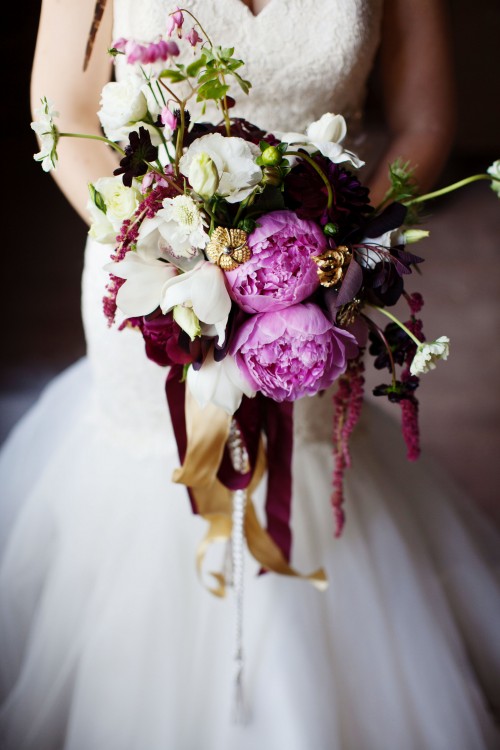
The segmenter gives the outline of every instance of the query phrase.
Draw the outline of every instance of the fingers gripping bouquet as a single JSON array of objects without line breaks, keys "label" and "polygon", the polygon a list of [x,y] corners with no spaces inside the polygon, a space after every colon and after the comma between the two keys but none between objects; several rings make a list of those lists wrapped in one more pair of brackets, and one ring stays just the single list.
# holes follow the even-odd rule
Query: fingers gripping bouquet
[{"label": "fingers gripping bouquet", "polygon": [[[111,326],[119,310],[121,327],[132,326],[143,335],[147,357],[168,368],[166,390],[182,463],[173,480],[187,484],[194,510],[210,520],[208,540],[231,534],[231,492],[247,489],[244,525],[247,544],[264,569],[297,575],[289,565],[291,544],[290,528],[292,425],[292,402],[324,392],[335,383],[333,508],[337,536],[343,527],[343,473],[350,464],[348,442],[362,409],[364,350],[374,356],[375,368],[389,370],[389,381],[374,390],[400,406],[409,459],[419,457],[416,391],[420,375],[448,356],[448,337],[426,342],[419,316],[423,298],[405,291],[404,279],[423,260],[407,247],[429,233],[413,228],[421,201],[476,179],[489,179],[498,191],[498,162],[484,175],[478,175],[430,195],[417,197],[411,169],[398,161],[390,167],[391,187],[381,207],[370,206],[368,190],[354,173],[364,163],[345,147],[346,123],[342,115],[326,113],[303,132],[265,132],[255,124],[231,116],[233,86],[247,95],[252,85],[240,75],[243,62],[234,56],[234,49],[217,46],[190,12],[178,9],[167,17],[165,32],[152,44],[119,38],[109,52],[127,68],[125,77],[104,86],[99,115],[107,141],[121,156],[113,177],[103,177],[90,187],[91,237],[114,246],[104,310]],[[45,99],[35,127],[43,145],[36,157],[47,171],[56,166],[58,138],[68,134],[58,132],[50,103]],[[266,458],[268,468],[267,529],[261,527],[251,501],[251,491],[263,474]],[[192,102],[204,113],[210,107],[217,123],[190,120]],[[406,320],[401,321],[390,310],[401,298],[407,306]],[[309,577],[320,587],[325,579],[319,570]],[[381,315],[390,319],[386,327],[380,326]]]}]

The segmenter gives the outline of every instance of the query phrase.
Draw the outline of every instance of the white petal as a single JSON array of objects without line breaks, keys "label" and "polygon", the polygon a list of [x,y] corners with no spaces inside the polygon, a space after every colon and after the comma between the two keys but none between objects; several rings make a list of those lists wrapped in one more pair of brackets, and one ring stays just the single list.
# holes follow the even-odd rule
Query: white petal
[{"label": "white petal", "polygon": [[159,306],[162,292],[166,280],[177,274],[176,269],[171,265],[158,261],[152,261],[146,262],[134,252],[129,252],[121,262],[107,264],[104,269],[117,276],[126,280],[119,290],[117,296],[117,305],[126,317],[132,317],[149,314]]},{"label": "white petal", "polygon": [[191,366],[188,371],[187,380],[188,387],[202,409],[208,402],[218,406],[229,414],[233,414],[238,408],[244,395],[252,397],[255,393],[241,374],[233,358],[228,355],[220,362],[215,362],[210,352],[199,371],[195,371]]},{"label": "white petal", "polygon": [[206,323],[216,325],[219,337],[219,344],[223,344],[227,322],[231,306],[231,301],[225,285],[224,274],[218,267],[211,263],[206,262],[197,269],[192,278],[191,299],[194,311],[200,320]]},{"label": "white petal", "polygon": [[342,115],[335,115],[331,113],[324,113],[320,119],[310,124],[307,129],[307,133],[308,139],[312,142],[318,141],[323,142],[329,141],[339,143],[345,138],[347,131],[346,121]]}]

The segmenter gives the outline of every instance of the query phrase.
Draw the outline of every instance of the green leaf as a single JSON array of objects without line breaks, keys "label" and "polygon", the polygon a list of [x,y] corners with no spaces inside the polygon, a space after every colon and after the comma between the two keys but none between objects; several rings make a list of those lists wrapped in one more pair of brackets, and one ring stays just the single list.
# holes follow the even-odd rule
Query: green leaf
[{"label": "green leaf", "polygon": [[229,89],[229,85],[222,84],[216,80],[214,81],[209,81],[200,86],[198,90],[197,101],[210,100],[217,100],[222,99]]},{"label": "green leaf", "polygon": [[233,54],[234,54],[234,47],[226,48],[218,47],[217,50],[217,55],[219,59],[227,62],[231,59]]},{"label": "green leaf", "polygon": [[186,74],[179,70],[175,70],[165,69],[160,74],[160,78],[165,78],[169,79],[173,83],[180,82],[186,80]]},{"label": "green leaf", "polygon": [[210,68],[199,76],[198,81],[199,84],[203,84],[209,81],[217,79],[219,75],[219,71],[214,68]]},{"label": "green leaf", "polygon": [[244,61],[236,59],[232,58],[234,59],[229,60],[226,66],[226,67],[229,71],[233,72],[244,65]]},{"label": "green leaf", "polygon": [[95,187],[92,183],[89,183],[89,191],[91,199],[97,208],[105,214],[107,213],[107,208],[104,199],[102,195]]},{"label": "green leaf", "polygon": [[206,61],[202,57],[201,59],[196,60],[190,64],[186,68],[186,72],[189,77],[193,77],[197,76],[199,72],[204,66]]}]

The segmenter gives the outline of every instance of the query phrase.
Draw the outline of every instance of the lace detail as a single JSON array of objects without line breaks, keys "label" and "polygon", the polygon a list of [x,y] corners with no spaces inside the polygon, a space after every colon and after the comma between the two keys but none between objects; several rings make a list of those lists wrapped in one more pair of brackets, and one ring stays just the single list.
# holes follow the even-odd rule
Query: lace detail
[{"label": "lace detail", "polygon": [[[241,0],[186,0],[183,5],[194,13],[218,43],[235,46],[236,52],[247,63],[243,74],[253,82],[250,96],[238,95],[234,115],[245,117],[266,130],[300,130],[327,111],[339,112],[359,123],[367,79],[379,41],[382,0],[272,0],[256,18]],[[115,439],[131,443],[142,452],[161,452],[165,440],[173,440],[164,393],[166,370],[147,360],[141,335],[136,332],[108,328],[102,312],[102,301],[108,275],[101,269],[108,260],[112,249],[88,240],[86,251],[83,297],[83,315],[96,394],[92,418],[100,420],[103,429],[112,430]],[[167,14],[175,4],[169,0],[115,0],[115,36],[133,37],[145,41],[154,39],[165,26]],[[330,440],[332,419],[325,416],[325,410],[331,415],[331,395],[305,399],[296,404],[296,434],[300,441]],[[117,75],[123,75],[123,69],[118,68]]]}]

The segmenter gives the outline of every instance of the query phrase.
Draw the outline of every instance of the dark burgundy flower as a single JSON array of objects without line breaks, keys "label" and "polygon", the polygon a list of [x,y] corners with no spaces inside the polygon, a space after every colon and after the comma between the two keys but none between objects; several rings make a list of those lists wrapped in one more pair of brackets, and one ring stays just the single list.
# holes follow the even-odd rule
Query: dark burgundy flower
[{"label": "dark burgundy flower", "polygon": [[[394,323],[389,323],[386,327],[383,333],[391,351],[393,359],[396,364],[403,365],[410,348],[416,345],[398,324]],[[385,344],[381,337],[374,331],[370,331],[369,336],[370,342],[369,353],[373,356],[375,356],[374,365],[376,369],[382,369],[386,367],[391,370],[391,361]]]},{"label": "dark burgundy flower", "polygon": [[164,366],[170,366],[176,364],[188,364],[192,362],[192,355],[181,346],[180,339],[182,331],[173,318],[172,313],[162,314],[159,308],[151,315],[127,319],[129,324],[140,329],[144,339],[147,357],[159,365]]},{"label": "dark burgundy flower", "polygon": [[[279,142],[272,135],[266,134],[266,132],[243,118],[231,118],[231,136],[238,137],[258,145],[262,140],[266,140],[271,145],[275,145]],[[211,133],[219,133],[226,136],[226,128],[225,123],[214,124],[206,122],[200,122],[193,125],[189,132],[186,132],[184,139],[184,145],[189,146],[198,138]]]},{"label": "dark burgundy flower", "polygon": [[369,192],[351,172],[321,155],[312,157],[327,177],[333,192],[333,206],[327,211],[328,192],[326,186],[318,173],[308,162],[301,161],[289,172],[284,183],[286,205],[295,210],[300,218],[318,221],[323,225],[329,222],[339,225],[341,234],[349,233],[366,223],[366,218],[373,210],[369,204]]},{"label": "dark burgundy flower", "polygon": [[118,176],[122,173],[124,185],[131,187],[133,178],[138,177],[146,173],[148,168],[147,162],[151,162],[156,160],[158,156],[158,148],[152,145],[150,134],[145,128],[141,126],[138,133],[134,131],[129,134],[129,143],[125,148],[125,155],[120,162],[120,167],[114,170],[113,174]]},{"label": "dark burgundy flower", "polygon": [[419,387],[419,378],[414,376],[408,376],[403,382],[398,380],[393,384],[383,384],[376,386],[373,390],[373,395],[378,396],[387,396],[390,402],[398,403],[406,399],[415,400],[414,391]]}]

